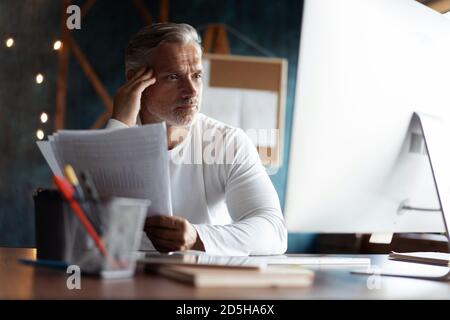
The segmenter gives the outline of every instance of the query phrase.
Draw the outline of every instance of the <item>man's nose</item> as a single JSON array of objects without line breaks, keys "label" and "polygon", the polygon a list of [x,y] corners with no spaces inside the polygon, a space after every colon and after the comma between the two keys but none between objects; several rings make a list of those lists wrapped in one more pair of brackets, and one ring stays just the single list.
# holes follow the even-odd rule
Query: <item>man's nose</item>
[{"label": "man's nose", "polygon": [[183,83],[182,93],[182,97],[185,98],[195,97],[197,95],[198,91],[197,87],[193,80],[191,79],[186,79]]}]

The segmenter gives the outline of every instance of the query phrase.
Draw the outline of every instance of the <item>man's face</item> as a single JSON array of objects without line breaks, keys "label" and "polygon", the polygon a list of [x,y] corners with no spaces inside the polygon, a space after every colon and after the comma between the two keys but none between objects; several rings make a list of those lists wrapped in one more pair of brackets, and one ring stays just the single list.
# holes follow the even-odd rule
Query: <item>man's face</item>
[{"label": "man's face", "polygon": [[155,84],[147,88],[142,94],[141,107],[156,120],[163,121],[172,126],[189,126],[193,121],[200,108],[202,92],[202,67],[201,52],[199,48],[194,44],[163,43],[155,49],[153,57],[153,69],[156,80]]}]

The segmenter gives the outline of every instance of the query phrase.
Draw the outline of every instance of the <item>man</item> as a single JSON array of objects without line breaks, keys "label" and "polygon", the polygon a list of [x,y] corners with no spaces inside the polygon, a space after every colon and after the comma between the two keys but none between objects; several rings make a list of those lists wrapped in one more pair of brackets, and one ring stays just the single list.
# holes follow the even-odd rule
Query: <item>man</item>
[{"label": "man", "polygon": [[[199,37],[195,29],[186,24],[161,23],[143,28],[130,41],[125,58],[127,82],[118,91],[114,99],[114,112],[106,128],[117,128],[162,122],[166,122],[169,154],[173,216],[163,215],[146,218],[145,231],[155,248],[160,251],[199,250],[212,254],[233,255],[264,254],[283,254],[287,246],[287,233],[276,192],[260,161],[255,147],[243,131],[224,124],[199,113],[201,104],[202,90],[202,53]],[[200,154],[200,161],[192,161],[192,149],[195,155]],[[212,162],[207,153],[214,158]]]}]

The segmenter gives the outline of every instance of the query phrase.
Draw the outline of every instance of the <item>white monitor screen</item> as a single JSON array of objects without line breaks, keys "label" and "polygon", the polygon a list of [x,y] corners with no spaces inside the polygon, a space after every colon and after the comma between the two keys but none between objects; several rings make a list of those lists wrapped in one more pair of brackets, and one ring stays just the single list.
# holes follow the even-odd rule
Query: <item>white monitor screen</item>
[{"label": "white monitor screen", "polygon": [[[445,232],[444,225],[424,142],[417,126],[411,123],[412,112],[422,112],[437,116],[446,121],[450,118],[450,19],[413,0],[306,0],[304,3],[296,93],[285,208],[286,221],[289,231],[344,233],[407,232]],[[399,210],[403,205],[424,210]]]}]

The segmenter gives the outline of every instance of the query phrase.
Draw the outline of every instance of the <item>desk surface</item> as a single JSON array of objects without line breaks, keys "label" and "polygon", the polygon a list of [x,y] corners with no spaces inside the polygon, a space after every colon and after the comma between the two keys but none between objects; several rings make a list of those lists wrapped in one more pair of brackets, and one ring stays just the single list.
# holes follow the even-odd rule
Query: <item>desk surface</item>
[{"label": "desk surface", "polygon": [[[81,277],[81,290],[68,290],[66,286],[67,274],[63,271],[27,266],[17,262],[18,258],[35,259],[35,249],[0,248],[0,299],[234,299],[284,299],[288,300],[311,299],[450,299],[450,283],[424,280],[392,277],[381,277],[377,283],[368,283],[368,276],[351,274],[348,268],[338,267],[321,267],[317,269],[313,287],[304,289],[280,288],[256,289],[201,289],[167,279],[157,275],[148,274],[138,271],[133,278],[121,280],[108,280],[90,277]],[[400,263],[388,260],[386,255],[369,255],[364,257],[371,257],[372,265],[381,266],[391,263]]]}]

